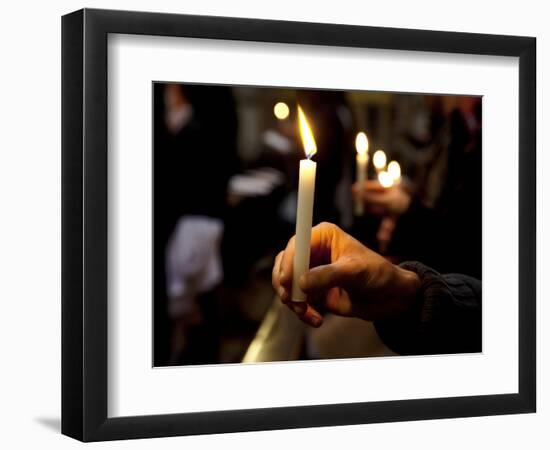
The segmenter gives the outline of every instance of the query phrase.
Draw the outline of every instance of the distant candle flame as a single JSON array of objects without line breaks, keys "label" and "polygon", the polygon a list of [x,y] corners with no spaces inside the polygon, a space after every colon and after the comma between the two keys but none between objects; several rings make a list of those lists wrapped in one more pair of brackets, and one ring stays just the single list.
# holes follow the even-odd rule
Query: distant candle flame
[{"label": "distant candle flame", "polygon": [[394,180],[392,176],[389,172],[385,171],[381,171],[378,175],[378,180],[381,185],[385,188],[388,188],[394,185]]},{"label": "distant candle flame", "polygon": [[394,181],[399,181],[401,177],[401,169],[399,163],[396,161],[392,161],[388,164],[387,171],[391,176]]},{"label": "distant candle flame", "polygon": [[315,140],[310,126],[304,113],[301,107],[298,104],[298,113],[299,125],[300,133],[305,153],[308,159],[312,157],[317,151]]},{"label": "distant candle flame", "polygon": [[368,153],[369,144],[368,141],[367,135],[363,132],[359,132],[356,137],[355,144],[357,153],[361,155],[364,155]]},{"label": "distant candle flame", "polygon": [[377,170],[381,170],[385,168],[387,159],[386,156],[385,152],[382,150],[378,150],[374,153],[373,158],[373,163],[375,167]]},{"label": "distant candle flame", "polygon": [[289,108],[287,104],[283,102],[279,102],[275,104],[274,109],[274,114],[276,118],[280,120],[284,120],[288,118],[290,112]]}]

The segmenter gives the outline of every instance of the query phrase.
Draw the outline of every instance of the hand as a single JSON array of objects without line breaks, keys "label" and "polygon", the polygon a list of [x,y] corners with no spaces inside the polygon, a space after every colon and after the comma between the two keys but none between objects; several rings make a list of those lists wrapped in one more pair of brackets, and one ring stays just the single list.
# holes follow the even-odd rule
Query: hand
[{"label": "hand", "polygon": [[378,181],[372,180],[366,180],[363,185],[363,189],[360,189],[360,185],[356,182],[352,187],[353,196],[362,200],[365,206],[366,212],[379,216],[400,216],[408,210],[411,202],[411,195],[400,185],[395,185],[385,189]]},{"label": "hand", "polygon": [[416,273],[402,269],[366,247],[332,223],[322,223],[312,228],[310,270],[301,276],[299,283],[300,287],[307,295],[307,302],[292,302],[291,295],[294,252],[294,237],[290,239],[285,250],[279,253],[275,261],[272,274],[272,284],[282,301],[306,323],[317,328],[322,324],[321,309],[341,316],[356,317],[366,320],[374,320],[399,316],[411,310],[414,306],[420,286],[420,281]]}]

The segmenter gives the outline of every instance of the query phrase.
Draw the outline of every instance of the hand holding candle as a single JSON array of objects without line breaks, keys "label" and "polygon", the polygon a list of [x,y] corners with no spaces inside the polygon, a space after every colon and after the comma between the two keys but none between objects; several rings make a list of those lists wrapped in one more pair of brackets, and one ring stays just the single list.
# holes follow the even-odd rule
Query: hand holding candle
[{"label": "hand holding candle", "polygon": [[275,261],[272,273],[272,283],[275,290],[281,294],[281,300],[304,322],[314,327],[319,327],[323,324],[322,310],[345,317],[357,317],[370,321],[402,316],[409,317],[417,304],[421,283],[416,273],[406,271],[364,246],[358,241],[333,224],[325,222],[313,227],[311,239],[312,255],[312,267],[301,279],[301,286],[317,301],[310,303],[290,303],[290,288],[292,281],[289,275],[295,251],[295,247],[290,240],[284,251],[280,252]]},{"label": "hand holding candle", "polygon": [[393,161],[388,164],[387,170],[381,171],[378,175],[378,181],[366,181],[362,197],[364,201],[366,211],[370,214],[380,217],[398,217],[407,211],[412,200],[412,196],[408,189],[404,188],[401,184],[401,172],[399,164]]},{"label": "hand holding candle", "polygon": [[295,249],[293,269],[293,279],[291,300],[297,302],[302,302],[306,300],[306,294],[298,287],[298,281],[303,273],[309,271],[310,255],[310,247],[313,209],[316,168],[316,162],[309,160],[316,152],[316,145],[311,128],[303,111],[298,104],[298,116],[300,133],[305,153],[307,158],[300,161],[299,182],[297,206],[296,219],[296,228]]},{"label": "hand holding candle", "polygon": [[407,210],[410,204],[412,197],[409,191],[401,186],[401,170],[399,164],[395,161],[391,161],[388,165],[386,170],[382,170],[379,172],[376,180],[366,180],[361,187],[357,184],[353,187],[355,196],[363,202],[366,213],[381,217],[388,216],[399,216]]}]

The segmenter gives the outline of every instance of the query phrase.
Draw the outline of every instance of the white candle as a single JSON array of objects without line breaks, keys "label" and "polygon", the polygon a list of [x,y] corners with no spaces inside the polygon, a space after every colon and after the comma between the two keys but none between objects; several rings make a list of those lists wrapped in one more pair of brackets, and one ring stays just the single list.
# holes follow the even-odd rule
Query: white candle
[{"label": "white candle", "polygon": [[316,152],[316,146],[312,131],[300,106],[298,106],[298,115],[301,138],[307,158],[300,161],[299,181],[296,220],[295,252],[293,266],[293,283],[291,300],[297,302],[301,302],[306,301],[306,295],[299,287],[298,283],[301,275],[309,270],[312,221],[314,199],[314,195],[316,168],[316,163],[310,159]]},{"label": "white candle", "polygon": [[369,158],[368,151],[368,140],[366,135],[363,131],[357,134],[355,143],[357,152],[356,157],[356,181],[360,191],[355,201],[355,212],[357,216],[362,216],[364,213],[364,205],[361,196],[361,192],[364,188],[364,184],[367,178],[367,170]]}]

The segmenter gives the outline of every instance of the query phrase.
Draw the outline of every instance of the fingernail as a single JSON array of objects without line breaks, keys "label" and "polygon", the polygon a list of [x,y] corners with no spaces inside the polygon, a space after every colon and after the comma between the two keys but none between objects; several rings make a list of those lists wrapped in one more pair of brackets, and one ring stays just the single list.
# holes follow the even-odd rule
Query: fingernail
[{"label": "fingernail", "polygon": [[299,302],[293,301],[292,304],[292,308],[295,313],[301,315],[305,313],[307,309],[307,304],[304,302]]},{"label": "fingernail", "polygon": [[283,298],[285,294],[285,288],[281,286],[281,287],[278,288],[278,293],[281,298]]},{"label": "fingernail", "polygon": [[322,322],[322,318],[320,316],[316,316],[316,314],[314,317],[313,315],[311,320],[314,327],[318,327],[320,326]]},{"label": "fingernail", "polygon": [[281,282],[284,278],[284,271],[280,271],[280,280]]}]

